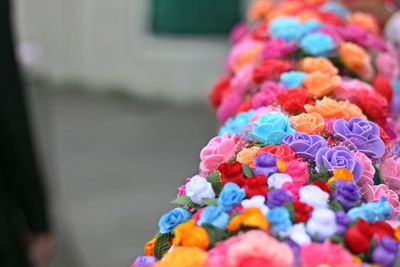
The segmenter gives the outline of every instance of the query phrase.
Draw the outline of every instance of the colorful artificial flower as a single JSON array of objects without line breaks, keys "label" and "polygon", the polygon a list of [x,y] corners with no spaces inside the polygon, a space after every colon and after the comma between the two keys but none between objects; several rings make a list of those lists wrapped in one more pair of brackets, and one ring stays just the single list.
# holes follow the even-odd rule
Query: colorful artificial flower
[{"label": "colorful artificial flower", "polygon": [[296,88],[296,89],[287,90],[282,92],[277,95],[277,101],[282,108],[282,109],[288,113],[298,113],[305,112],[304,106],[307,104],[313,104],[313,101],[310,97],[308,92],[304,89],[300,88]]},{"label": "colorful artificial flower", "polygon": [[337,101],[329,97],[325,97],[321,100],[317,100],[314,105],[305,105],[304,107],[308,114],[314,112],[320,114],[322,117],[332,119],[341,119],[349,120],[357,117],[361,118],[365,118],[362,110],[357,106],[353,104],[348,101]]},{"label": "colorful artificial flower", "polygon": [[223,163],[218,167],[218,171],[219,171],[222,184],[223,185],[227,184],[228,183],[234,183],[240,186],[243,186],[245,181],[245,177],[243,173],[243,165],[238,162],[233,162],[231,163]]},{"label": "colorful artificial flower", "polygon": [[312,56],[331,56],[336,48],[336,44],[331,36],[323,33],[317,32],[315,32],[307,35],[301,39],[300,44],[300,46],[305,53]]},{"label": "colorful artificial flower", "polygon": [[326,73],[318,71],[316,71],[307,75],[303,81],[303,85],[304,87],[312,97],[319,98],[328,95],[334,91],[339,85],[341,81],[341,77],[337,75],[333,75]]},{"label": "colorful artificial flower", "polygon": [[207,224],[223,230],[225,229],[229,221],[229,215],[224,211],[227,211],[231,209],[227,205],[221,204],[218,206],[209,206],[205,208],[202,212],[200,216],[200,220],[198,222],[199,225]]},{"label": "colorful artificial flower", "polygon": [[179,246],[174,248],[171,252],[166,254],[161,260],[154,265],[154,267],[203,267],[207,259],[207,253],[203,250],[199,248],[195,247],[181,247]]},{"label": "colorful artificial flower", "polygon": [[195,203],[201,205],[204,198],[205,199],[210,198],[214,198],[215,196],[215,192],[213,191],[212,184],[208,182],[205,178],[198,175],[195,176],[194,175],[186,185],[185,189],[186,191],[186,195]]},{"label": "colorful artificial flower", "polygon": [[324,131],[325,125],[324,119],[320,114],[316,113],[302,113],[302,114],[295,116],[290,116],[289,121],[294,130],[297,132],[305,133],[310,134],[320,134]]},{"label": "colorful artificial flower", "polygon": [[197,247],[202,249],[206,249],[209,245],[209,238],[207,233],[205,229],[196,225],[193,219],[188,221],[177,226],[174,231],[174,235],[173,244],[177,246],[192,247]]},{"label": "colorful artificial flower", "polygon": [[191,218],[191,214],[188,210],[179,207],[172,210],[161,217],[159,223],[160,233],[166,233],[170,232],[178,225],[186,221]]},{"label": "colorful artificial flower", "polygon": [[240,204],[241,201],[245,198],[245,194],[244,190],[240,188],[237,184],[233,183],[229,183],[225,184],[223,188],[219,197],[218,202],[219,206],[225,211],[229,211],[230,210],[236,205]]},{"label": "colorful artificial flower", "polygon": [[297,156],[307,161],[311,161],[315,160],[316,155],[319,150],[320,149],[327,146],[326,140],[320,135],[303,133],[296,132],[285,137],[282,142],[284,144],[291,148]]},{"label": "colorful artificial flower", "polygon": [[336,75],[338,74],[338,70],[330,60],[326,58],[322,57],[306,57],[300,61],[300,63],[299,68],[303,71],[307,73],[321,72],[330,75]]},{"label": "colorful artificial flower", "polygon": [[301,87],[303,81],[306,77],[307,76],[306,73],[299,71],[291,71],[283,73],[282,73],[280,77],[280,81],[285,87],[289,89]]},{"label": "colorful artificial flower", "polygon": [[282,113],[276,112],[272,112],[261,116],[253,125],[252,136],[258,141],[264,144],[280,144],[284,137],[294,132],[294,130],[289,124],[288,118]]}]

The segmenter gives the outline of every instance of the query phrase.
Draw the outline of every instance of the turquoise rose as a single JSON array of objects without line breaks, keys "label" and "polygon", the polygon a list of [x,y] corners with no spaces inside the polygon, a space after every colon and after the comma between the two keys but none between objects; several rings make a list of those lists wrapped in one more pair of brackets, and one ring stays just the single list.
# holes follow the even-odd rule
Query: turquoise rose
[{"label": "turquoise rose", "polygon": [[331,56],[336,48],[336,45],[332,37],[326,34],[318,32],[314,33],[312,33],[307,35],[303,38],[302,38],[300,42],[300,46],[303,50],[306,53],[310,55],[317,56]]},{"label": "turquoise rose", "polygon": [[299,71],[290,71],[281,74],[280,79],[281,82],[285,87],[290,89],[293,88],[301,87],[302,83],[306,76],[306,73]]},{"label": "turquoise rose", "polygon": [[244,133],[249,123],[253,116],[254,116],[255,112],[254,110],[248,110],[250,111],[240,113],[233,118],[228,119],[220,130],[219,132],[219,136],[221,136],[226,133],[230,134],[231,135],[243,136]]},{"label": "turquoise rose", "polygon": [[295,132],[293,128],[292,129],[290,125],[287,116],[280,112],[271,112],[263,115],[255,122],[253,126],[252,136],[257,141],[264,144],[273,144],[277,145],[281,143],[281,142],[286,136]]},{"label": "turquoise rose", "polygon": [[162,234],[170,232],[178,225],[190,219],[192,215],[188,210],[181,208],[176,208],[161,217],[159,223],[160,233]]},{"label": "turquoise rose", "polygon": [[303,33],[302,30],[302,25],[296,18],[290,17],[279,17],[281,18],[274,19],[269,25],[269,31],[270,35],[274,38],[284,39],[286,41],[297,41],[301,38]]},{"label": "turquoise rose", "polygon": [[200,225],[204,224],[208,224],[213,226],[222,230],[225,230],[230,218],[230,217],[227,213],[223,211],[222,207],[218,206],[219,207],[213,206],[207,206],[202,212],[200,216],[200,219],[198,223]]},{"label": "turquoise rose", "polygon": [[274,208],[270,210],[267,214],[267,219],[271,225],[273,233],[286,232],[292,224],[290,219],[290,215],[287,209],[283,207],[277,207],[279,208]]}]

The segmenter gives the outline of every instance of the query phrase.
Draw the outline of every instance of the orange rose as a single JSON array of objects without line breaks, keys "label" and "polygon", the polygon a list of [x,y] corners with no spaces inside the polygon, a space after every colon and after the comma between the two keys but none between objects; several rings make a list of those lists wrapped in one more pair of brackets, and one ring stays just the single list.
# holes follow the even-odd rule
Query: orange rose
[{"label": "orange rose", "polygon": [[400,226],[397,226],[395,229],[394,236],[396,240],[400,242]]},{"label": "orange rose", "polygon": [[375,34],[377,34],[380,32],[379,25],[376,19],[371,15],[366,13],[360,12],[356,12],[352,14],[351,14],[348,19],[350,23],[356,25],[369,31]]},{"label": "orange rose", "polygon": [[237,72],[244,66],[248,64],[256,61],[260,54],[262,49],[262,45],[258,44],[256,45],[242,53],[236,60],[234,67],[235,72]]},{"label": "orange rose", "polygon": [[320,21],[318,14],[315,11],[311,10],[305,10],[297,14],[297,18],[299,21],[304,23],[305,22],[312,20],[316,21]]},{"label": "orange rose", "polygon": [[208,235],[205,229],[196,225],[193,219],[183,223],[177,226],[174,231],[175,237],[174,235],[173,244],[188,247],[197,247],[202,249],[206,249],[209,245],[209,240]]},{"label": "orange rose", "polygon": [[317,113],[321,115],[321,116],[325,118],[337,119],[341,119],[349,120],[352,118],[357,117],[366,118],[359,107],[353,104],[348,101],[337,101],[328,97],[325,97],[321,100],[317,100],[315,105],[305,105],[305,110],[309,113]]},{"label": "orange rose", "polygon": [[254,146],[252,147],[242,149],[237,155],[236,160],[236,161],[243,164],[243,163],[246,164],[252,168],[254,168],[254,160],[256,156],[260,149],[260,147],[258,146]]},{"label": "orange rose", "polygon": [[343,63],[350,69],[358,74],[360,74],[364,73],[369,69],[370,59],[368,54],[365,50],[365,49],[356,44],[349,42],[344,42],[340,47],[339,51],[339,55]]},{"label": "orange rose", "polygon": [[301,3],[293,1],[288,1],[290,2],[285,2],[275,6],[271,11],[271,12],[268,13],[266,18],[269,20],[271,20],[275,19],[279,17],[286,16],[290,15],[301,7]]},{"label": "orange rose", "polygon": [[318,71],[308,74],[303,82],[303,85],[307,90],[311,96],[319,98],[328,95],[340,84],[341,80],[340,76],[327,74],[319,71]]},{"label": "orange rose", "polygon": [[299,67],[301,71],[309,73],[312,73],[317,71],[328,74],[333,75],[339,74],[338,73],[338,69],[334,66],[332,62],[326,58],[322,57],[305,57],[301,62]]},{"label": "orange rose", "polygon": [[156,240],[156,238],[153,238],[153,239],[146,243],[146,244],[144,248],[144,252],[146,256],[154,256],[154,248]]},{"label": "orange rose", "polygon": [[270,10],[271,10],[272,6],[269,0],[258,0],[254,2],[250,8],[248,16],[249,18],[249,20],[255,20],[264,19],[267,15]]},{"label": "orange rose", "polygon": [[172,251],[166,254],[160,261],[155,264],[155,267],[204,267],[207,259],[207,253],[201,249],[194,247],[175,247]]},{"label": "orange rose", "polygon": [[325,125],[323,117],[320,114],[316,113],[304,113],[299,115],[290,117],[289,121],[294,129],[299,132],[301,132],[309,134],[319,134],[323,132]]},{"label": "orange rose", "polygon": [[262,213],[260,209],[255,207],[250,207],[252,208],[245,208],[244,213],[235,217],[229,222],[228,226],[228,230],[232,232],[238,231],[239,230],[241,226],[252,228],[256,228],[261,229],[266,231],[269,227],[269,223],[265,217]]},{"label": "orange rose", "polygon": [[343,169],[337,169],[333,171],[333,177],[332,177],[327,181],[327,185],[329,186],[334,182],[338,181],[339,180],[347,181],[349,182],[353,180],[353,176],[349,169],[345,168]]}]

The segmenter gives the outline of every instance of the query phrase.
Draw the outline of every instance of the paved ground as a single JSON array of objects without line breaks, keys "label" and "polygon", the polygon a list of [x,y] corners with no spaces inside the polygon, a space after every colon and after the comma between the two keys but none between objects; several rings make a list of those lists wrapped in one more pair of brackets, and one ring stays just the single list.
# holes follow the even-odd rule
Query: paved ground
[{"label": "paved ground", "polygon": [[45,148],[47,161],[50,166],[50,177],[59,243],[53,267],[99,267],[128,266],[134,257],[142,253],[143,244],[156,232],[159,217],[173,206],[168,202],[174,198],[177,186],[181,184],[185,177],[195,174],[198,164],[198,155],[201,148],[215,132],[216,126],[212,113],[205,105],[197,104],[182,106],[172,106],[167,104],[129,99],[122,97],[98,95],[76,92],[70,93],[40,90],[34,96],[42,143]]}]

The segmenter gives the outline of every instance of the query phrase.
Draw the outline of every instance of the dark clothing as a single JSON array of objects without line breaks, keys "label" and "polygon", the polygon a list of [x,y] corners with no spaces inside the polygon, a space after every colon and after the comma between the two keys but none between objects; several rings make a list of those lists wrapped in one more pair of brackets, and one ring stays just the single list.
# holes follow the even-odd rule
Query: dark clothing
[{"label": "dark clothing", "polygon": [[22,242],[23,234],[28,232],[35,233],[47,232],[49,227],[46,212],[44,190],[35,156],[28,117],[23,88],[15,56],[12,28],[10,0],[0,0],[0,267],[28,266],[26,260]]}]

